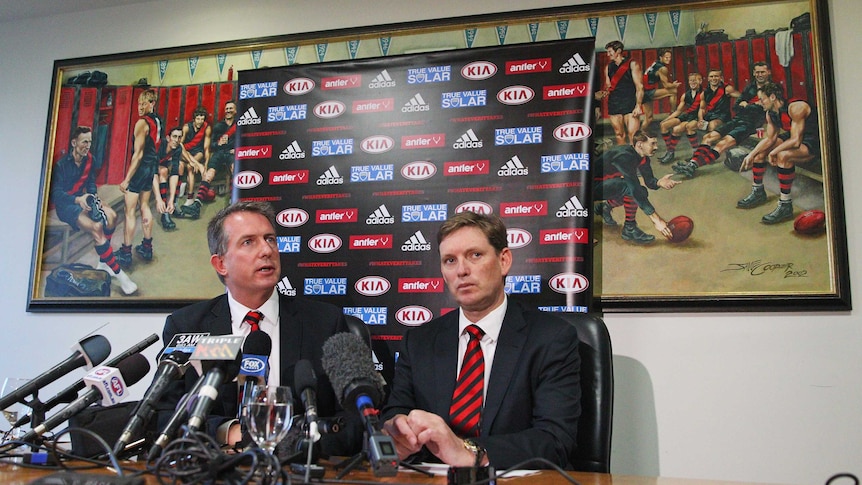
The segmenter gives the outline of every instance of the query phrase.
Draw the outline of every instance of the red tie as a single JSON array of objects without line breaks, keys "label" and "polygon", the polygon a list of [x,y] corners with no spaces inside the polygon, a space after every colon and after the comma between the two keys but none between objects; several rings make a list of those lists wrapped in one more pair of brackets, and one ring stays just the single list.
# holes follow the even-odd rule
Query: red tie
[{"label": "red tie", "polygon": [[251,331],[256,331],[260,330],[259,324],[263,317],[263,314],[259,311],[249,311],[243,320],[243,323],[247,323],[251,329]]},{"label": "red tie", "polygon": [[469,325],[466,329],[470,336],[464,356],[461,368],[456,385],[450,410],[450,421],[453,431],[463,437],[479,437],[480,421],[483,402],[484,372],[484,359],[480,341],[484,333],[480,328],[474,325]]}]

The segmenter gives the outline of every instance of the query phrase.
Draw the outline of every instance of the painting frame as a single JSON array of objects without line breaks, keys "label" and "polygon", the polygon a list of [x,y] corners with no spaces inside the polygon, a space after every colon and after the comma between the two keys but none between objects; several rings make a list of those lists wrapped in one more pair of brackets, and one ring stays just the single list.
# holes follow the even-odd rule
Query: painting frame
[{"label": "painting frame", "polygon": [[[206,83],[232,82],[231,58],[242,59],[244,64],[266,61],[267,53],[283,52],[285,66],[291,64],[290,49],[311,56],[294,62],[322,62],[336,56],[361,58],[378,55],[490,45],[495,42],[504,43],[507,29],[511,43],[530,42],[529,38],[518,40],[513,32],[554,31],[551,35],[566,36],[561,23],[595,21],[596,26],[625,17],[639,21],[657,13],[670,18],[677,12],[690,13],[723,8],[749,9],[767,3],[762,1],[716,0],[679,1],[642,0],[601,3],[341,29],[55,61],[46,129],[42,172],[28,295],[27,311],[39,312],[165,312],[211,297],[218,285],[191,295],[156,294],[142,297],[47,297],[44,290],[50,270],[66,262],[67,257],[54,254],[68,252],[69,239],[76,234],[53,214],[50,198],[52,168],[67,146],[60,129],[61,94],[74,78],[102,71],[136,89],[148,86],[173,87],[160,76],[172,66],[181,65],[190,72],[188,85]],[[834,91],[831,59],[830,28],[826,0],[787,0],[787,3],[806,4],[810,13],[814,83],[824,156],[823,180],[826,220],[827,258],[830,263],[828,289],[803,294],[775,291],[760,292],[680,291],[674,294],[637,293],[605,294],[600,285],[594,285],[594,304],[599,312],[806,311],[847,311],[851,309],[849,272],[835,104],[833,98],[822,94]],[[206,81],[196,80],[192,61],[222,57],[226,59]],[[95,87],[100,90],[99,80],[83,79],[83,83],[72,88]],[[188,266],[201,267],[214,281],[206,259]],[[401,51],[386,52],[383,40],[392,48],[400,44]],[[602,53],[604,45],[597,41],[596,50]],[[46,252],[54,250],[52,262],[46,256]],[[205,245],[203,232],[199,231],[198,239]],[[99,102],[105,102],[101,89],[98,93]],[[626,37],[617,24],[618,37]],[[462,44],[452,45],[455,37]],[[123,156],[128,157],[126,143]]]}]

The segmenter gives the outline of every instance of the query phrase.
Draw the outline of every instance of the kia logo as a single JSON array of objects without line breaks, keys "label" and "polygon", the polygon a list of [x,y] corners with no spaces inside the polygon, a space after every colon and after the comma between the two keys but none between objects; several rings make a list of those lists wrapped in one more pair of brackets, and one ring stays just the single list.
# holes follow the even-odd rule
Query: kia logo
[{"label": "kia logo", "polygon": [[532,236],[530,232],[519,228],[509,228],[507,231],[507,239],[509,248],[514,249],[521,248],[529,245],[532,240]]},{"label": "kia logo", "polygon": [[308,244],[309,249],[317,253],[323,253],[323,254],[335,252],[342,246],[342,240],[337,235],[326,233],[328,234],[319,234],[314,236],[309,239]]},{"label": "kia logo", "polygon": [[510,86],[505,88],[498,92],[497,99],[500,103],[508,105],[519,105],[524,104],[532,100],[535,95],[534,90],[526,86],[519,85],[517,86]]},{"label": "kia logo", "polygon": [[276,216],[276,220],[279,225],[292,228],[301,226],[309,220],[309,215],[305,210],[297,208],[290,208],[282,211]]},{"label": "kia logo", "polygon": [[378,154],[386,152],[390,150],[394,147],[394,140],[390,137],[382,135],[376,135],[363,139],[360,146],[363,151],[370,154]]},{"label": "kia logo", "polygon": [[382,295],[388,292],[391,287],[390,282],[385,278],[378,276],[368,276],[358,279],[354,286],[355,290],[360,294],[366,296],[373,297]]},{"label": "kia logo", "polygon": [[234,185],[241,189],[248,189],[256,187],[262,182],[262,176],[260,173],[253,171],[243,171],[236,174],[234,178]]},{"label": "kia logo", "polygon": [[461,76],[469,80],[483,80],[494,76],[497,71],[497,66],[491,62],[485,61],[476,61],[464,66],[461,70]]},{"label": "kia logo", "polygon": [[308,78],[296,78],[285,82],[283,89],[286,94],[297,96],[305,94],[313,90],[315,86],[314,81]]},{"label": "kia logo", "polygon": [[416,305],[411,305],[403,307],[396,311],[395,317],[398,322],[406,326],[419,326],[430,321],[433,316],[432,312],[427,308]]},{"label": "kia logo", "polygon": [[592,132],[590,127],[586,124],[578,122],[569,122],[555,128],[553,134],[556,139],[563,142],[572,142],[582,140],[588,138]]},{"label": "kia logo", "polygon": [[589,280],[584,276],[578,273],[560,273],[550,278],[549,283],[549,287],[557,293],[568,294],[580,293],[586,290],[589,286]]},{"label": "kia logo", "polygon": [[493,213],[493,209],[491,205],[481,201],[468,201],[470,202],[465,202],[456,207],[455,213],[470,212],[481,214],[489,214]]},{"label": "kia logo", "polygon": [[412,180],[423,180],[431,178],[436,173],[437,169],[436,165],[427,161],[416,161],[407,164],[401,168],[401,174],[405,179]]},{"label": "kia logo", "polygon": [[329,101],[325,101],[318,104],[314,107],[313,111],[316,116],[320,118],[327,119],[335,118],[343,114],[346,108],[345,104],[339,101],[331,100]]}]

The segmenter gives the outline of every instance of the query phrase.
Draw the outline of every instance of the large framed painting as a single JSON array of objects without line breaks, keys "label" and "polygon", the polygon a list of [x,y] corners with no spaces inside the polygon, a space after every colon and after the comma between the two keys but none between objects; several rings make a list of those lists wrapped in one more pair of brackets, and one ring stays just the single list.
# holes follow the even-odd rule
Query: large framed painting
[{"label": "large framed painting", "polygon": [[[204,227],[211,216],[239,195],[232,172],[208,174],[212,126],[226,118],[226,101],[239,98],[238,71],[432,52],[551,42],[584,37],[595,38],[592,170],[619,144],[632,146],[632,134],[641,127],[657,141],[638,174],[640,202],[595,192],[595,203],[584,203],[592,221],[592,310],[607,312],[674,311],[848,310],[850,301],[840,162],[832,92],[828,16],[825,0],[742,1],[738,0],[617,2],[306,33],[267,38],[54,61],[28,302],[29,311],[167,311],[224,291],[210,266]],[[730,126],[746,104],[762,107],[757,88],[770,83],[781,88],[766,100],[774,116],[763,111],[728,141],[720,124]],[[618,82],[627,72],[641,101],[636,109],[620,117],[614,98],[625,91]],[[688,112],[715,107],[699,100],[716,98],[728,105],[729,115],[705,126]],[[149,142],[164,150],[152,180],[138,172]],[[162,137],[148,141],[141,133],[151,110],[161,120]]]}]

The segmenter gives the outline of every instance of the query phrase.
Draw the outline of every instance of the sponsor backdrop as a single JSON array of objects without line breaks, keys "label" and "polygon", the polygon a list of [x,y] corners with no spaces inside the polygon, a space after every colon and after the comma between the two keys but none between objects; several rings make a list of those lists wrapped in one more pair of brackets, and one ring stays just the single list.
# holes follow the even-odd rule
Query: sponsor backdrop
[{"label": "sponsor backdrop", "polygon": [[464,210],[499,214],[507,225],[514,263],[506,282],[506,292],[546,311],[583,312],[590,310],[592,267],[590,155],[592,151],[594,39],[590,38],[241,71],[238,78],[239,87],[234,198],[271,201],[276,210],[284,275],[278,289],[287,295],[317,298],[336,303],[371,327],[376,358],[388,378],[399,338],[407,327],[420,325],[455,308],[439,272],[436,232],[442,220]]}]

